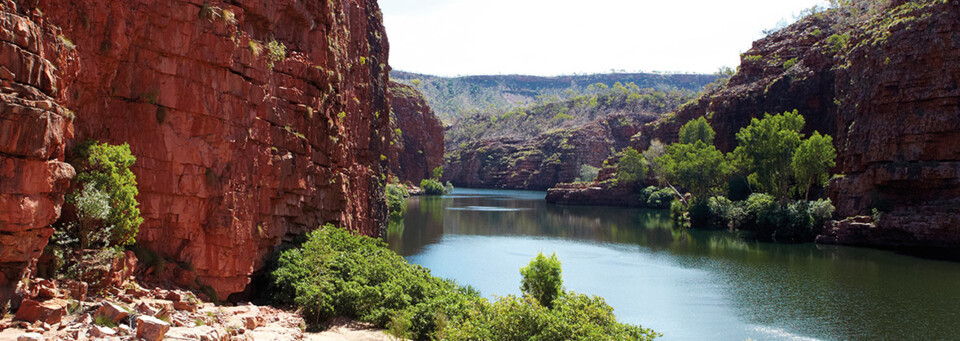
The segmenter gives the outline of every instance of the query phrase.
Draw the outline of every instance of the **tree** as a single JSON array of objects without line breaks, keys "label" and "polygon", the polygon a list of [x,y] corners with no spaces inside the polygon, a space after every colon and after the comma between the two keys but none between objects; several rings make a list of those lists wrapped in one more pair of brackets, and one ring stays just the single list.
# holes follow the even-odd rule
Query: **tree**
[{"label": "tree", "polygon": [[523,293],[534,298],[542,305],[549,308],[553,307],[553,301],[563,293],[562,284],[561,263],[555,253],[548,258],[538,251],[537,256],[526,266],[521,268],[520,272],[522,276],[521,285],[521,289]]},{"label": "tree", "polygon": [[683,126],[681,128],[679,132],[679,144],[693,144],[699,141],[701,141],[708,145],[713,145],[714,143],[715,132],[703,116],[702,116],[697,119],[689,121]]},{"label": "tree", "polygon": [[651,143],[649,147],[642,154],[643,158],[647,161],[651,169],[656,170],[659,168],[656,162],[657,158],[666,153],[666,147],[659,139],[654,139]]},{"label": "tree", "polygon": [[726,181],[732,170],[724,155],[712,145],[708,145],[699,139],[695,144],[674,144],[667,147],[667,153],[656,159],[661,174],[669,184],[675,184],[687,189],[695,198],[704,199],[717,192]]},{"label": "tree", "polygon": [[832,137],[828,135],[821,136],[819,132],[815,132],[809,138],[803,141],[793,154],[791,163],[797,182],[797,188],[798,192],[802,192],[805,200],[807,200],[810,188],[814,185],[824,186],[829,179],[829,170],[836,165],[835,159],[837,155],[833,143]]},{"label": "tree", "polygon": [[736,135],[739,145],[733,152],[741,166],[745,169],[749,183],[761,192],[768,193],[781,200],[786,199],[789,195],[789,189],[794,174],[791,164],[793,153],[800,144],[803,136],[800,132],[805,124],[804,118],[795,110],[776,115],[765,114],[763,119],[752,119],[750,125],[741,129]]},{"label": "tree", "polygon": [[438,180],[442,178],[443,172],[443,166],[439,166],[435,168],[432,171],[433,178]]},{"label": "tree", "polygon": [[628,184],[642,181],[646,176],[647,167],[642,157],[638,151],[632,148],[628,147],[623,153],[617,164],[617,184]]},{"label": "tree", "polygon": [[[109,246],[124,246],[133,244],[140,225],[143,221],[136,198],[138,193],[136,177],[129,168],[137,161],[132,154],[129,147],[126,143],[120,145],[98,144],[96,140],[79,144],[77,149],[78,159],[73,162],[78,174],[75,180],[85,189],[90,187],[107,194],[108,200],[109,212],[99,228],[110,229]],[[88,193],[78,192],[67,194],[67,201],[72,203],[79,204],[78,200],[88,197]]]}]

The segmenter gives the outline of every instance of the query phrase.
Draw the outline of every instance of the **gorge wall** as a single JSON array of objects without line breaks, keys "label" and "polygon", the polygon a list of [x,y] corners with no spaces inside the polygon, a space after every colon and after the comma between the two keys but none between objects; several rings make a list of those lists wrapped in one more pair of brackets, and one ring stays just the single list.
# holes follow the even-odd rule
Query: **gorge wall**
[{"label": "gorge wall", "polygon": [[73,167],[63,161],[66,141],[73,137],[72,113],[58,103],[63,99],[62,85],[56,74],[58,70],[55,64],[76,56],[61,45],[43,43],[59,33],[55,28],[41,25],[18,13],[15,3],[0,0],[0,305],[5,305],[14,295],[14,290],[27,269],[40,255],[53,231],[50,226],[59,216],[64,194],[75,174]]},{"label": "gorge wall", "polygon": [[882,213],[874,225],[847,225],[827,231],[831,241],[840,243],[929,249],[944,248],[960,249],[960,1],[904,2],[888,16],[875,19],[854,35],[852,48],[846,55],[846,63],[839,68],[837,80],[839,107],[837,120],[838,172],[844,176],[830,183],[830,194],[841,216],[864,214],[875,208]]},{"label": "gorge wall", "polygon": [[390,165],[390,171],[402,181],[409,181],[417,185],[423,179],[432,177],[433,169],[442,166],[444,161],[444,127],[425,100],[420,92],[413,87],[398,83],[390,82],[391,124],[392,141],[390,143],[390,153],[387,157]]},{"label": "gorge wall", "polygon": [[823,242],[884,247],[933,248],[960,248],[960,82],[960,2],[954,0],[912,1],[896,1],[872,17],[856,20],[832,11],[812,15],[755,43],[743,56],[739,71],[726,86],[677,111],[643,127],[633,141],[637,148],[646,148],[654,138],[667,143],[676,141],[679,126],[692,119],[705,115],[717,133],[716,144],[722,151],[731,151],[736,145],[735,134],[754,117],[796,109],[808,120],[805,132],[819,131],[834,136],[838,154],[837,176],[828,186],[827,190],[841,217],[869,214],[875,209],[881,214],[878,222],[839,224],[827,229],[818,241]]},{"label": "gorge wall", "polygon": [[[56,204],[63,200],[63,180],[73,171],[56,160],[62,160],[64,145],[90,139],[118,144],[129,143],[137,161],[133,168],[138,180],[143,218],[137,243],[185,266],[168,267],[171,276],[213,289],[222,298],[245,291],[252,275],[279,244],[329,221],[367,235],[380,235],[385,217],[381,177],[390,138],[388,93],[388,46],[379,9],[374,0],[314,1],[285,0],[267,1],[134,0],[119,2],[92,0],[3,0],[2,11],[15,28],[25,25],[42,29],[33,45],[16,48],[36,53],[4,54],[3,66],[34,63],[32,68],[11,71],[18,83],[40,85],[39,90],[56,102],[32,106],[43,110],[8,109],[21,103],[4,96],[0,140],[4,171],[29,161],[50,175],[42,179],[4,179],[3,198],[22,192],[19,205],[37,207],[41,218],[13,217],[19,222],[2,224],[4,229],[43,230],[23,235],[22,242],[43,247]],[[60,107],[74,112],[75,139],[69,141],[69,119],[64,119]],[[30,257],[7,257],[5,245],[2,264]],[[19,120],[14,112],[31,113]],[[11,136],[9,126],[22,131]]]}]

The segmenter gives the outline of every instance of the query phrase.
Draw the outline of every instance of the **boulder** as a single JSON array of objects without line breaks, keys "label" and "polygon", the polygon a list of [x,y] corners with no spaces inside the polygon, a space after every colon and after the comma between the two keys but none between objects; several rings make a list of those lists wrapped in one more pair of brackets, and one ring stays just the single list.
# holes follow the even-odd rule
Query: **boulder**
[{"label": "boulder", "polygon": [[30,332],[32,333],[28,333],[22,334],[17,337],[17,341],[44,341],[45,339],[42,334]]},{"label": "boulder", "polygon": [[157,341],[162,340],[171,327],[170,324],[154,317],[150,316],[138,316],[136,323],[137,327],[136,336],[147,341]]},{"label": "boulder", "polygon": [[42,322],[50,324],[55,324],[60,322],[67,313],[68,300],[56,299],[40,302],[31,299],[27,299],[22,302],[20,307],[14,319],[25,321],[32,323],[37,322]]},{"label": "boulder", "polygon": [[122,307],[113,303],[106,301],[105,300],[97,310],[95,314],[96,317],[105,317],[109,319],[114,323],[118,323],[124,319],[129,316],[129,312]]}]

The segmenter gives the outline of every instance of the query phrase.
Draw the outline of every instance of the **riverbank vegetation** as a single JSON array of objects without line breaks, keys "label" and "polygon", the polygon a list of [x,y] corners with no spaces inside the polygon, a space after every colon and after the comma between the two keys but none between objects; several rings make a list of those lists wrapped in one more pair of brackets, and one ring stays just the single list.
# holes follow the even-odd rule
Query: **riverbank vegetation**
[{"label": "riverbank vegetation", "polygon": [[508,295],[489,302],[475,290],[431,275],[427,269],[408,263],[379,240],[353,234],[330,224],[310,233],[301,247],[285,251],[281,254],[278,267],[273,273],[277,303],[298,307],[310,323],[319,324],[333,317],[346,316],[372,323],[399,337],[420,340],[439,339],[454,340],[650,340],[660,335],[650,330],[618,322],[603,298],[562,290],[559,259],[540,255],[522,270],[524,296]]},{"label": "riverbank vegetation", "polygon": [[665,187],[644,189],[639,199],[649,207],[663,207],[663,195],[670,193],[674,199],[670,205],[671,211],[679,223],[698,228],[727,228],[750,232],[756,239],[789,242],[810,241],[817,235],[825,222],[832,216],[834,209],[829,199],[810,199],[810,192],[824,188],[830,177],[829,170],[835,166],[836,151],[831,137],[815,132],[808,137],[801,133],[806,121],[796,110],[775,115],[765,114],[763,118],[755,118],[736,134],[738,145],[732,152],[724,154],[714,146],[715,132],[704,117],[689,121],[679,130],[679,141],[664,148],[655,141],[639,162],[626,153],[618,167],[618,179],[631,179],[644,172],[636,170],[636,163],[641,162],[653,172],[654,178]]}]

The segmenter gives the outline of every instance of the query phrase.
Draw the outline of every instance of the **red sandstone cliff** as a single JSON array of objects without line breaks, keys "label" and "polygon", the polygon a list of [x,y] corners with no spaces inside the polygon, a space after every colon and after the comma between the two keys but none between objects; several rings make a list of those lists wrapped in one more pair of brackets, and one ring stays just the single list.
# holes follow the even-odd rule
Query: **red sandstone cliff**
[{"label": "red sandstone cliff", "polygon": [[843,225],[844,229],[826,231],[835,242],[850,244],[933,248],[938,247],[960,248],[960,2],[952,0],[935,4],[931,1],[905,4],[893,10],[889,16],[873,19],[853,36],[851,49],[846,56],[847,64],[840,67],[837,79],[839,114],[836,121],[838,134],[838,172],[845,176],[830,183],[830,194],[841,216],[868,214],[873,207],[884,213],[873,228],[862,230],[853,225]]},{"label": "red sandstone cliff", "polygon": [[[177,270],[179,278],[197,277],[196,284],[210,286],[222,298],[243,291],[262,262],[280,243],[329,221],[371,236],[380,234],[386,211],[382,196],[380,155],[386,153],[389,136],[387,85],[388,46],[379,9],[374,0],[317,1],[284,0],[266,1],[135,0],[127,1],[73,0],[5,0],[2,13],[43,29],[32,49],[52,51],[70,42],[70,52],[47,57],[49,66],[34,66],[33,81],[60,105],[75,112],[76,141],[94,139],[114,143],[128,142],[138,160],[133,169],[138,178],[143,222],[137,240],[141,245],[188,266]],[[0,129],[0,152],[28,161],[47,162],[49,171],[68,178],[69,170],[54,160],[62,156],[63,138],[45,138],[44,148],[19,147]],[[44,196],[42,219],[17,218],[17,224],[2,227],[24,230],[46,227],[56,215],[49,213],[62,197],[62,185],[55,188],[27,188],[20,198]],[[29,117],[45,116],[50,136],[61,136],[70,121],[46,111]],[[4,197],[36,181],[25,179],[9,182],[4,177]],[[29,55],[9,57],[5,52],[1,66],[17,65],[36,58]],[[3,109],[3,126],[21,127],[27,118],[11,120],[13,110]],[[21,238],[25,244],[43,246],[47,233],[35,233]],[[2,262],[19,262],[32,256],[8,257],[4,252]],[[285,45],[285,59],[278,49],[268,48],[274,40]],[[38,76],[45,67],[55,71],[55,76]],[[26,139],[36,139],[40,129],[28,133]],[[27,167],[4,161],[5,167]]]},{"label": "red sandstone cliff", "polygon": [[399,177],[403,181],[408,181],[419,184],[422,179],[432,177],[432,172],[434,168],[442,166],[444,161],[444,129],[440,121],[426,102],[421,93],[413,87],[391,81],[390,86],[391,120],[391,131],[393,138],[390,144],[390,152],[387,156],[391,172]]},{"label": "red sandstone cliff", "polygon": [[16,9],[16,5],[8,1],[0,1],[0,273],[0,304],[6,304],[13,295],[13,290],[29,266],[41,253],[53,231],[50,227],[59,216],[64,193],[76,171],[64,161],[65,141],[73,136],[72,113],[58,103],[64,96],[63,86],[56,75],[58,63],[76,56],[62,44],[57,44],[55,38],[60,31],[52,27],[38,24]]}]

